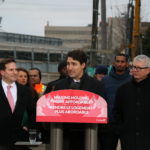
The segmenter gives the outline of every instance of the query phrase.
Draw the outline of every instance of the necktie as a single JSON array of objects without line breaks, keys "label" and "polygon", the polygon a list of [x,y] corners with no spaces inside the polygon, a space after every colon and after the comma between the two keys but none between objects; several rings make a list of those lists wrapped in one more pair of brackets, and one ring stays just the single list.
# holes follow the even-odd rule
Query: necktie
[{"label": "necktie", "polygon": [[7,86],[7,98],[12,111],[13,113],[14,109],[14,100],[12,94],[10,90],[11,86]]}]

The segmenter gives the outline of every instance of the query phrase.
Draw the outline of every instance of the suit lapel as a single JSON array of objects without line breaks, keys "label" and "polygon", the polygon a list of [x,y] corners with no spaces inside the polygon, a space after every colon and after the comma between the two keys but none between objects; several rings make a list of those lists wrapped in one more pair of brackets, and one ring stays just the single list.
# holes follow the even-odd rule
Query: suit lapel
[{"label": "suit lapel", "polygon": [[11,113],[12,112],[7,98],[5,94],[4,90],[2,86],[2,80],[0,80],[0,99],[6,102],[5,103],[7,106],[8,104],[8,110],[9,108]]},{"label": "suit lapel", "polygon": [[[19,106],[21,102],[21,97],[22,93],[21,95],[22,91],[18,83],[16,83],[17,91],[17,99],[14,111],[13,114]],[[0,82],[0,99],[4,100],[5,102],[8,106],[8,107],[10,110],[12,112],[7,98],[5,94],[4,89],[3,90],[1,79]]]},{"label": "suit lapel", "polygon": [[22,96],[21,92],[22,94],[21,89],[18,83],[16,83],[17,91],[17,99],[14,112],[16,111],[16,110],[19,106],[21,102],[21,98],[22,100],[21,96]]}]

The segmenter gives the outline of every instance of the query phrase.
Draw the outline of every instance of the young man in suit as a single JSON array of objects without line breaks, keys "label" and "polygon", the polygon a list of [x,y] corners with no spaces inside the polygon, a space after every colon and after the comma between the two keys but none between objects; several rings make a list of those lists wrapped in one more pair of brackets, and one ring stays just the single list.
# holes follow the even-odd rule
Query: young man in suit
[{"label": "young man in suit", "polygon": [[[85,71],[87,63],[87,57],[84,51],[80,50],[74,50],[67,53],[67,68],[68,76],[65,78],[59,81],[55,84],[55,86],[54,90],[73,89],[85,90],[86,91],[92,92],[101,96],[103,96],[103,90],[99,81],[87,75]],[[79,124],[75,123],[64,123],[63,126],[64,137],[64,141],[63,146],[65,150],[81,150],[85,149],[86,129],[89,128],[90,124],[86,124],[82,123]]]},{"label": "young man in suit", "polygon": [[21,84],[16,83],[17,75],[17,69],[15,60],[11,59],[4,59],[0,64],[0,72],[1,76],[0,85],[0,123],[0,150],[24,150],[24,147],[20,148],[15,146],[14,144],[16,141],[25,140],[24,138],[28,136],[28,132],[22,129],[24,128],[21,126],[23,117],[25,110],[29,114],[30,118],[29,120],[28,129],[34,127],[35,119],[35,103],[32,99],[31,93],[29,89],[25,86],[19,85]]}]

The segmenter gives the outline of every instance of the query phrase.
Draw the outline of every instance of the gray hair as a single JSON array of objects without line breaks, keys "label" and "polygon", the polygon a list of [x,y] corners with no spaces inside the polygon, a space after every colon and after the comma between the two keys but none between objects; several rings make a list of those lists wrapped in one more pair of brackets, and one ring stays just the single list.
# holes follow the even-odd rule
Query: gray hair
[{"label": "gray hair", "polygon": [[150,67],[150,58],[148,56],[144,55],[138,55],[133,59],[133,63],[135,61],[140,61],[145,62],[145,64],[146,66],[144,67]]}]

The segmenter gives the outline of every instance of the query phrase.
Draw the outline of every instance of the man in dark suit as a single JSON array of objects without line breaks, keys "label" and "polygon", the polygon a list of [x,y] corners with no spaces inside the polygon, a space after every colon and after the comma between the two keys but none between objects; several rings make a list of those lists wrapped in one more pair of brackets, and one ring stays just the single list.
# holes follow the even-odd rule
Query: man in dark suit
[{"label": "man in dark suit", "polygon": [[27,137],[28,133],[27,131],[23,130],[22,125],[21,127],[23,116],[26,110],[30,117],[29,121],[28,128],[32,128],[34,127],[35,117],[35,103],[32,99],[32,97],[30,91],[27,87],[21,85],[15,82],[17,77],[16,63],[15,60],[9,59],[4,59],[0,64],[0,72],[1,76],[0,85],[0,150],[21,150],[25,149],[23,147],[19,148],[14,145],[15,141],[25,140],[25,137]]},{"label": "man in dark suit", "polygon": [[[84,51],[80,50],[74,50],[67,53],[67,69],[68,75],[67,77],[63,79],[58,81],[55,85],[55,86],[54,90],[73,89],[77,89],[92,92],[101,96],[103,96],[103,90],[101,85],[99,81],[87,75],[85,71],[87,63],[87,57]],[[85,142],[87,130],[91,125],[92,124],[86,124],[82,123],[78,124],[72,123],[65,123],[63,124],[64,140],[63,146],[65,150],[81,150],[85,149]]]}]

